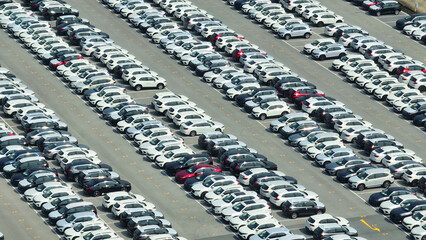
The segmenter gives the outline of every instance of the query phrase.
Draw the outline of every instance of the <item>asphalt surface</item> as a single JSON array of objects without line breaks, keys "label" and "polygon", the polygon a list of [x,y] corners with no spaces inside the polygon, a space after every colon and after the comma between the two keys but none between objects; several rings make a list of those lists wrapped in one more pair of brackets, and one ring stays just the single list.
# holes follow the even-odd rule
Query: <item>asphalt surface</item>
[{"label": "asphalt surface", "polygon": [[[84,1],[76,0],[70,3],[79,9],[82,17],[88,18],[92,24],[108,33],[115,42],[126,49],[154,71],[168,80],[168,89],[187,96],[216,120],[225,124],[226,132],[236,135],[250,147],[254,148],[278,164],[280,170],[298,179],[299,183],[318,193],[321,201],[326,204],[328,213],[346,217],[359,232],[360,236],[370,239],[405,239],[406,235],[364,202],[369,195],[378,189],[369,190],[359,193],[352,193],[323,173],[297,152],[287,146],[276,136],[266,131],[269,121],[254,121],[224,98],[219,92],[203,83],[189,71],[165,54],[135,29],[130,28],[128,24],[95,0]],[[193,200],[171,180],[137,154],[132,146],[109,126],[78,97],[65,88],[61,81],[41,65],[24,49],[4,32],[0,32],[1,47],[8,50],[0,52],[0,63],[18,76],[35,92],[42,102],[55,111],[59,117],[69,124],[71,133],[83,144],[87,144],[100,155],[103,162],[110,164],[122,177],[132,182],[133,192],[142,194],[160,210],[181,235],[189,239],[231,239],[233,233],[208,213],[207,209],[200,202]],[[248,39],[262,48],[303,77],[314,83],[327,94],[342,101],[357,114],[394,136],[424,159],[425,154],[422,150],[425,134],[379,103],[342,81],[340,77],[328,69],[332,61],[316,62],[299,53],[304,44],[314,40],[297,39],[284,42],[252,23],[242,15],[219,0],[192,1],[200,7],[223,20],[225,24],[241,33]],[[282,217],[277,209],[273,212],[286,227],[299,234],[307,218],[292,220]],[[130,93],[138,102],[148,103],[151,97],[157,90]],[[392,38],[408,41],[401,33],[389,27],[384,29]],[[33,228],[41,228],[42,221],[38,215],[27,217]],[[119,227],[109,214],[105,212],[106,218],[112,227],[125,236],[125,230]],[[342,11],[333,10],[344,16],[347,22],[351,23],[345,12],[352,13],[355,7],[342,5]],[[422,60],[424,52],[417,50],[412,53],[401,47],[412,58]],[[47,231],[40,231],[40,239],[56,239]],[[185,142],[196,150],[196,138],[185,138]],[[1,207],[0,214],[10,214],[6,208]],[[99,206],[101,198],[89,198],[93,201]],[[323,28],[317,28],[314,32],[321,33]],[[364,28],[374,35],[374,30]],[[18,229],[19,223],[10,227]],[[17,235],[15,239],[25,239]],[[370,229],[379,228],[380,232]],[[315,34],[313,38],[322,36]]]}]

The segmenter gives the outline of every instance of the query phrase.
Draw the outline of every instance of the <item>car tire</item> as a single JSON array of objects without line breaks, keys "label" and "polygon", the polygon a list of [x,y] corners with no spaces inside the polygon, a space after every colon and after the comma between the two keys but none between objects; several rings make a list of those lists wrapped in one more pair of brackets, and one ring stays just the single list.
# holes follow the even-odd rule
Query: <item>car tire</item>
[{"label": "car tire", "polygon": [[309,33],[305,33],[304,36],[307,40],[308,39],[311,37],[311,34]]},{"label": "car tire", "polygon": [[291,219],[296,219],[298,216],[298,214],[296,213],[292,213],[290,216]]},{"label": "car tire", "polygon": [[98,191],[94,191],[93,194],[94,197],[97,197],[101,195],[102,194]]},{"label": "car tire", "polygon": [[419,86],[419,91],[422,92],[426,92],[426,86],[421,86],[420,88]]},{"label": "car tire", "polygon": [[413,180],[410,185],[414,187],[417,186],[418,186],[418,180]]},{"label": "car tire", "polygon": [[204,199],[206,194],[206,192],[203,192],[200,196],[200,198]]},{"label": "car tire", "polygon": [[347,54],[345,53],[340,53],[338,57],[339,57],[339,59],[345,56]]},{"label": "car tire", "polygon": [[423,235],[422,240],[426,240],[426,236],[424,236]]},{"label": "car tire", "polygon": [[399,15],[400,11],[401,10],[395,10],[394,14],[397,15]]},{"label": "car tire", "polygon": [[326,163],[325,161],[323,167],[327,167],[327,165],[331,163],[330,161],[326,161]]},{"label": "car tire", "polygon": [[289,40],[290,39],[290,35],[289,34],[285,34],[287,35],[283,35],[285,36],[283,37],[285,40]]},{"label": "car tire", "polygon": [[196,131],[191,131],[190,133],[190,137],[191,135],[192,137],[196,136]]},{"label": "car tire", "polygon": [[273,86],[273,81],[271,80],[270,79],[267,83],[268,86]]},{"label": "car tire", "polygon": [[265,114],[261,114],[259,117],[260,120],[265,120],[266,119],[266,115]]},{"label": "car tire", "polygon": [[384,101],[387,99],[387,95],[383,95],[385,96],[382,96],[381,100]]},{"label": "car tire", "polygon": [[363,184],[361,184],[357,187],[358,191],[363,191],[365,189],[365,185]]},{"label": "car tire", "polygon": [[219,128],[215,129],[215,131],[221,132],[223,131]]},{"label": "car tire", "polygon": [[317,213],[317,215],[322,214],[325,212],[322,210],[318,210]]},{"label": "car tire", "polygon": [[318,21],[317,26],[320,27],[324,26],[324,23],[323,22],[319,22]]},{"label": "car tire", "polygon": [[123,188],[122,186],[121,191],[127,191],[127,190],[124,186]]},{"label": "car tire", "polygon": [[320,61],[324,61],[326,59],[325,55],[321,55],[319,58]]},{"label": "car tire", "polygon": [[141,91],[142,90],[142,86],[140,85],[136,85],[135,88],[136,91]]},{"label": "car tire", "polygon": [[164,84],[161,83],[157,85],[157,88],[160,89],[164,89],[165,85],[164,87]]},{"label": "car tire", "polygon": [[381,14],[381,12],[377,12],[376,15],[376,16],[380,16]]},{"label": "car tire", "polygon": [[55,17],[54,16],[50,16],[50,21],[54,21],[55,19]]},{"label": "car tire", "polygon": [[342,23],[342,20],[337,20],[336,23]]},{"label": "car tire", "polygon": [[[392,184],[388,181],[385,181],[382,186],[385,188],[390,188],[388,187]],[[414,182],[414,181],[413,180],[413,182]]]}]

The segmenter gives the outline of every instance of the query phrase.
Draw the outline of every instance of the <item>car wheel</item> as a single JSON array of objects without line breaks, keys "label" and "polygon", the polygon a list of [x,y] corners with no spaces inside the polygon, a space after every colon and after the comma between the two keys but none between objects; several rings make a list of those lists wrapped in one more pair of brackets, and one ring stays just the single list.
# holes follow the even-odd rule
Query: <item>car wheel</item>
[{"label": "car wheel", "polygon": [[306,39],[309,39],[311,35],[310,33],[305,33],[304,36]]},{"label": "car wheel", "polygon": [[327,167],[327,165],[331,163],[330,161],[326,161],[323,166],[326,167]]},{"label": "car wheel", "polygon": [[206,194],[206,192],[204,192],[199,196],[203,199],[204,199]]},{"label": "car wheel", "polygon": [[291,219],[296,219],[298,216],[298,214],[296,213],[292,213],[290,216]]},{"label": "car wheel", "polygon": [[289,40],[290,39],[290,35],[288,34],[287,33],[284,37],[285,40]]},{"label": "car wheel", "polygon": [[261,114],[259,117],[260,120],[265,120],[266,119],[266,115],[265,114]]},{"label": "car wheel", "polygon": [[400,10],[395,10],[394,14],[397,15],[400,13]]},{"label": "car wheel", "polygon": [[385,181],[383,184],[384,189],[385,188],[389,188],[389,187],[391,183],[389,181]]},{"label": "car wheel", "polygon": [[324,23],[323,22],[319,22],[318,21],[317,26],[320,27],[324,26]]},{"label": "car wheel", "polygon": [[190,133],[190,137],[191,135],[192,137],[196,135],[196,132],[195,131],[191,131]]},{"label": "car wheel", "polygon": [[365,185],[364,184],[360,184],[357,188],[359,191],[363,191],[365,189]]},{"label": "car wheel", "polygon": [[337,20],[336,23],[342,23],[342,20]]},{"label": "car wheel", "polygon": [[158,90],[159,89],[163,89],[164,88],[164,84],[161,83],[157,85]]},{"label": "car wheel", "polygon": [[376,16],[380,16],[381,14],[382,13],[378,12],[377,11]]},{"label": "car wheel", "polygon": [[215,131],[221,132],[223,131],[219,128],[215,129]]},{"label": "car wheel", "polygon": [[50,21],[54,21],[55,19],[55,17],[54,16],[50,16]]},{"label": "car wheel", "polygon": [[323,214],[325,212],[322,210],[318,210],[317,212],[318,216],[319,214]]},{"label": "car wheel", "polygon": [[136,91],[141,91],[142,90],[142,86],[140,85],[136,85],[135,88]]},{"label": "car wheel", "polygon": [[381,100],[384,101],[387,99],[387,95],[383,95],[385,96],[382,96]]},{"label": "car wheel", "polygon": [[101,193],[98,191],[94,191],[93,194],[94,197],[96,197],[100,196]]},{"label": "car wheel", "polygon": [[414,180],[411,182],[411,186],[413,186],[413,187],[418,185],[418,180]]},{"label": "car wheel", "polygon": [[324,61],[326,59],[325,55],[321,55],[319,58],[320,61]]},{"label": "car wheel", "polygon": [[426,86],[422,86],[420,87],[419,88],[420,93],[421,92],[425,92],[426,90]]},{"label": "car wheel", "polygon": [[268,86],[273,86],[273,81],[271,80],[270,79],[267,83]]},{"label": "car wheel", "polygon": [[426,236],[424,236],[423,235],[422,240],[426,240]]},{"label": "car wheel", "polygon": [[127,190],[124,186],[123,188],[122,186],[121,191],[127,191]]},{"label": "car wheel", "polygon": [[339,57],[339,59],[346,55],[346,53],[340,53],[338,57]]}]

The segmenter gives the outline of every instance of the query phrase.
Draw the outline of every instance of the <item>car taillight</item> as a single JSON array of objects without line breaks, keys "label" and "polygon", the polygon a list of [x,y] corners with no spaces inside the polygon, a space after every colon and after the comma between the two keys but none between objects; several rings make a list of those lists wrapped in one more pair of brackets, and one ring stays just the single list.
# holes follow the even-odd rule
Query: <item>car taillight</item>
[{"label": "car taillight", "polygon": [[349,134],[344,134],[348,137],[351,135]]},{"label": "car taillight", "polygon": [[64,28],[61,28],[61,30],[64,30]]},{"label": "car taillight", "polygon": [[12,133],[7,134],[10,136],[15,135]]},{"label": "car taillight", "polygon": [[404,68],[403,73],[405,73],[409,71],[409,69],[408,68]]},{"label": "car taillight", "polygon": [[373,53],[371,51],[370,56],[373,56]]},{"label": "car taillight", "polygon": [[275,200],[279,200],[279,199],[278,195],[276,198],[275,196]]},{"label": "car taillight", "polygon": [[254,185],[258,185],[257,180],[254,182]]},{"label": "car taillight", "polygon": [[31,139],[34,139],[34,137],[31,137]]},{"label": "car taillight", "polygon": [[48,151],[48,153],[52,153],[52,151]]},{"label": "car taillight", "polygon": [[307,105],[307,108],[310,108],[310,105]]},{"label": "car taillight", "polygon": [[391,67],[391,63],[389,63],[388,66]]},{"label": "car taillight", "polygon": [[185,130],[189,130],[189,128],[185,128]]},{"label": "car taillight", "polygon": [[409,176],[409,178],[412,178],[412,176]]},{"label": "car taillight", "polygon": [[239,170],[239,166],[237,165],[235,168],[235,170]]},{"label": "car taillight", "polygon": [[414,84],[417,84],[418,83],[416,79],[414,82]]},{"label": "car taillight", "polygon": [[87,188],[90,190],[92,190],[92,187]]},{"label": "car taillight", "polygon": [[228,160],[228,156],[226,159],[225,157],[225,162],[230,162]]},{"label": "car taillight", "polygon": [[68,173],[71,173],[71,169],[68,169]]}]

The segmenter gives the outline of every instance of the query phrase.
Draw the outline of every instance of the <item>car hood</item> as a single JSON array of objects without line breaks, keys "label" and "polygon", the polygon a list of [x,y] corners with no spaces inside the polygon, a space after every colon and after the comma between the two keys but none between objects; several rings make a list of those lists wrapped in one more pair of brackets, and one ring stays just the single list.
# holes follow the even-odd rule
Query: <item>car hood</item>
[{"label": "car hood", "polygon": [[187,171],[183,170],[178,172],[177,172],[175,176],[177,177],[175,178],[181,178],[186,176],[191,174],[187,173]]},{"label": "car hood", "polygon": [[341,166],[342,165],[338,165],[337,163],[331,163],[327,165],[326,169],[330,169],[328,170],[334,169]]},{"label": "car hood", "polygon": [[396,206],[397,208],[397,205],[392,203],[390,200],[386,200],[388,201],[385,201],[380,204],[380,208],[391,209],[395,208]]},{"label": "car hood", "polygon": [[56,226],[59,228],[63,228],[68,227],[73,225],[65,220],[67,219],[62,219],[58,221],[57,220]]},{"label": "car hood", "polygon": [[207,188],[203,185],[201,184],[195,184],[197,185],[193,185],[192,188],[193,191],[199,191]]},{"label": "car hood", "polygon": [[60,217],[61,217],[61,215],[58,210],[56,210],[54,211],[49,213],[48,217],[50,218],[48,219],[56,219]]},{"label": "car hood", "polygon": [[8,165],[4,166],[3,169],[4,172],[11,172],[17,169],[11,164]]},{"label": "car hood", "polygon": [[29,183],[27,179],[24,179],[20,181],[19,184],[20,186],[25,187],[29,186],[31,184],[30,181]]},{"label": "car hood", "polygon": [[361,180],[358,176],[352,176],[354,177],[350,177],[348,181],[349,183],[353,183],[357,182]]}]

